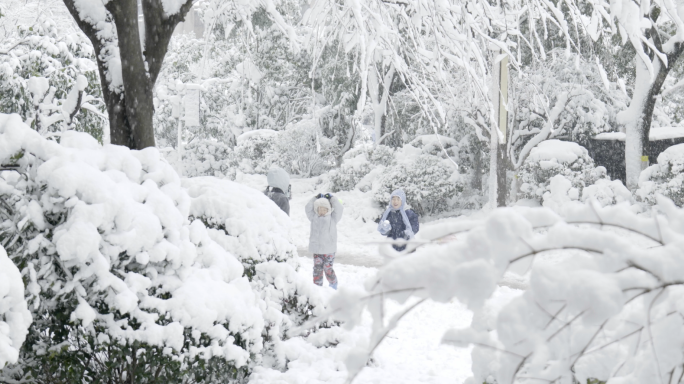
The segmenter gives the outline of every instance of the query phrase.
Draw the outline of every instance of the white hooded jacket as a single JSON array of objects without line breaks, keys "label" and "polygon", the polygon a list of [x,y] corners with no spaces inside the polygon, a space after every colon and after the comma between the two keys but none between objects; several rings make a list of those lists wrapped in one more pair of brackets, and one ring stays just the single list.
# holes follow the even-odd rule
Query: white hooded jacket
[{"label": "white hooded jacket", "polygon": [[325,216],[319,216],[314,207],[317,199],[315,196],[306,204],[305,209],[307,216],[311,222],[309,247],[309,251],[315,254],[334,254],[337,250],[337,224],[342,217],[344,208],[340,201],[335,195],[330,198],[331,208]]}]

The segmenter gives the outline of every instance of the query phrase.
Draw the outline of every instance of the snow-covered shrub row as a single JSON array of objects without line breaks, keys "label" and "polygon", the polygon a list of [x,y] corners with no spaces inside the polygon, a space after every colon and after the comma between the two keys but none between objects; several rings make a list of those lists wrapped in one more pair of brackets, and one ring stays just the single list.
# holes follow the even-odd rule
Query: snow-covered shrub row
[{"label": "snow-covered shrub row", "polygon": [[103,131],[108,123],[104,104],[101,99],[102,94],[92,46],[85,36],[79,33],[63,33],[53,21],[41,14],[32,26],[18,25],[0,44],[0,51],[4,52],[0,57],[0,110],[4,113],[18,113],[27,124],[44,134],[65,129],[72,129],[89,133],[100,141],[103,137]]},{"label": "snow-covered shrub row", "polygon": [[672,199],[677,206],[682,207],[684,203],[684,144],[678,144],[668,148],[659,155],[657,159],[657,163],[642,171],[639,182],[639,188],[636,192],[637,197],[642,201],[652,205],[656,204],[656,197],[659,193]]},{"label": "snow-covered shrub row", "polygon": [[[374,191],[373,200],[382,206],[387,206],[392,191],[399,188],[405,191],[408,204],[418,213],[422,215],[436,214],[451,207],[451,202],[463,189],[463,183],[457,168],[451,161],[446,159],[440,146],[438,152],[433,144],[438,140],[434,135],[425,135],[417,138],[411,143],[395,152],[395,163],[387,167],[382,174],[378,187]],[[453,139],[441,137],[442,142],[453,144]]]},{"label": "snow-covered shrub row", "polygon": [[8,363],[12,364],[17,362],[20,349],[26,337],[32,318],[27,306],[24,296],[24,286],[20,272],[7,255],[4,248],[0,245],[0,369],[3,369]]},{"label": "snow-covered shrub row", "polygon": [[[505,273],[513,268],[529,271],[529,283],[525,292],[498,310],[489,311],[492,321],[482,321],[481,316],[475,316],[470,326],[445,332],[442,342],[460,347],[472,347],[472,378],[465,382],[472,384],[490,383],[507,384],[528,382],[531,377],[539,382],[578,383],[596,382],[645,383],[667,382],[668,377],[680,378],[684,369],[684,284],[681,277],[684,273],[684,211],[662,196],[658,201],[664,214],[653,217],[639,216],[624,205],[601,207],[596,204],[568,204],[562,217],[547,208],[498,208],[483,220],[458,220],[422,227],[417,242],[408,246],[413,253],[393,260],[380,269],[376,277],[366,282],[366,290],[340,292],[330,301],[330,311],[336,311],[334,317],[351,325],[359,324],[366,307],[373,316],[373,333],[366,348],[355,351],[346,361],[352,377],[363,368],[374,348],[400,322],[403,315],[426,299],[446,303],[456,299],[477,313],[492,297]],[[397,300],[407,308],[388,319],[383,316],[383,300]],[[536,262],[544,253],[554,261],[549,263]],[[445,242],[444,238],[459,232],[459,239]],[[388,245],[381,252],[392,252]]]},{"label": "snow-covered shrub row", "polygon": [[262,130],[255,130],[246,132],[237,138],[237,144],[235,151],[240,170],[245,173],[256,174],[266,174],[270,168],[274,161],[274,146],[279,132],[263,128]]},{"label": "snow-covered shrub row", "polygon": [[[295,248],[287,239],[286,223],[290,219],[263,195],[229,181],[203,178],[191,179],[183,187],[177,174],[154,147],[135,152],[119,146],[100,146],[90,135],[67,131],[58,143],[44,139],[23,123],[18,115],[0,115],[0,164],[18,164],[17,172],[3,172],[0,178],[0,228],[0,240],[27,283],[27,300],[34,319],[18,363],[2,371],[9,381],[50,374],[68,381],[112,378],[113,383],[128,376],[136,381],[155,376],[166,382],[184,382],[191,376],[221,383],[244,379],[256,363],[285,367],[278,345],[288,327],[317,312],[320,300],[298,276],[291,258]],[[307,299],[292,306],[290,302],[295,291]],[[101,358],[110,361],[117,369],[98,364]],[[243,263],[252,263],[255,272],[246,273]]]},{"label": "snow-covered shrub row", "polygon": [[555,176],[559,188],[564,188],[565,182],[560,182],[559,176],[569,181],[570,185],[566,192],[570,200],[580,200],[584,187],[593,184],[598,180],[607,178],[605,167],[595,167],[593,161],[585,148],[576,143],[557,140],[553,139],[542,142],[533,148],[518,173],[520,188],[518,198],[533,199],[541,203],[554,195],[552,180]]}]

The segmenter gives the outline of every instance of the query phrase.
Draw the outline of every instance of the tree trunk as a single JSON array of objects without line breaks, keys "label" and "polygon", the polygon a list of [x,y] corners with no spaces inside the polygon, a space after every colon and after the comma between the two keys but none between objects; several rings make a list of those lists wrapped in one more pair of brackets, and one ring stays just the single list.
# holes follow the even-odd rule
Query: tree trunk
[{"label": "tree trunk", "polygon": [[152,83],[145,69],[139,31],[138,21],[137,2],[129,0],[125,1],[118,0],[109,2],[106,7],[113,16],[117,32],[121,59],[122,75],[124,86],[124,92],[126,125],[123,133],[131,138],[121,138],[128,143],[120,143],[135,149],[141,149],[155,145],[153,125],[153,117],[154,113]]},{"label": "tree trunk", "polygon": [[[144,52],[138,25],[138,5],[136,0],[122,0],[110,1],[106,5],[96,4],[92,8],[103,7],[102,12],[106,14],[106,20],[92,20],[89,15],[93,9],[82,9],[84,3],[74,0],[63,0],[71,15],[92,43],[95,51],[103,94],[109,117],[111,143],[128,147],[132,149],[141,149],[155,145],[153,122],[154,109],[153,100],[153,88],[160,71],[173,32],[177,24],[182,21],[192,5],[192,0],[186,0],[175,15],[165,15],[161,0],[142,0],[143,19],[145,23]],[[114,72],[118,70],[111,59],[118,51],[121,61],[120,76],[123,87],[113,81],[120,75]]]},{"label": "tree trunk", "polygon": [[[637,189],[642,166],[649,166],[649,160],[644,156],[645,150],[649,144],[649,137],[655,104],[670,70],[681,54],[683,45],[678,42],[672,52],[667,54],[668,66],[664,65],[657,56],[653,55],[652,64],[655,76],[653,80],[643,60],[637,56],[635,88],[628,109],[618,114],[618,122],[624,126],[626,135],[625,144],[625,163],[627,187],[631,190]],[[660,50],[660,44],[658,40],[656,45]]]},{"label": "tree trunk", "polygon": [[395,72],[393,64],[384,75],[381,84],[374,64],[368,75],[368,91],[370,95],[371,105],[374,112],[374,124],[375,146],[380,145],[385,138],[386,134],[384,120],[387,111],[387,107],[391,84],[394,78]]},{"label": "tree trunk", "polygon": [[482,158],[479,147],[479,143],[478,143],[472,147],[474,147],[473,154],[473,178],[471,182],[471,188],[482,191]]},{"label": "tree trunk", "polygon": [[498,127],[494,126],[492,130],[490,146],[490,161],[489,200],[491,208],[506,206],[507,183],[506,174],[507,166],[508,162],[506,154],[506,144],[500,144],[497,132]]},{"label": "tree trunk", "polygon": [[497,187],[497,206],[502,207],[506,206],[507,186],[507,166],[508,162],[506,156],[507,151],[505,143],[498,146],[497,155],[497,167],[496,171]]}]

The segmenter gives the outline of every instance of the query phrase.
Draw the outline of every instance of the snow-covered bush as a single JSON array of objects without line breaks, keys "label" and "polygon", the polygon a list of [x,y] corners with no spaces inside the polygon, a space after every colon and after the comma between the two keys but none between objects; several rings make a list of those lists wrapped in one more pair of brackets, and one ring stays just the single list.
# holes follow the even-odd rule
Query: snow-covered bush
[{"label": "snow-covered bush", "polygon": [[371,170],[371,165],[366,158],[366,154],[362,153],[351,159],[345,160],[340,169],[329,171],[329,180],[331,192],[346,191],[354,189],[358,182],[366,176]]},{"label": "snow-covered bush", "polygon": [[676,205],[680,207],[684,206],[684,144],[678,144],[668,148],[659,155],[657,159],[657,163],[642,171],[639,182],[639,188],[636,192],[637,197],[642,201],[652,205],[656,203],[656,195],[661,194],[673,200]]},{"label": "snow-covered bush", "polygon": [[[321,300],[313,285],[297,276],[296,269],[298,265],[294,257],[297,253],[296,247],[289,241],[287,229],[290,225],[289,218],[283,211],[269,208],[276,207],[271,204],[268,209],[257,210],[245,205],[244,201],[254,200],[255,189],[231,182],[207,177],[184,179],[183,184],[192,198],[190,209],[190,218],[202,221],[208,229],[211,239],[235,256],[243,265],[245,275],[267,304],[274,305],[278,313],[282,310],[293,316],[292,320],[298,324],[313,314],[322,309]],[[271,311],[264,311],[265,315],[270,315],[267,319],[275,329],[269,329],[269,332],[284,331],[292,324],[287,318],[273,317]]]},{"label": "snow-covered bush", "polygon": [[369,159],[372,164],[377,165],[387,166],[391,165],[394,161],[394,149],[388,146],[384,145],[377,145],[372,151]]},{"label": "snow-covered bush", "polygon": [[[372,199],[382,206],[386,206],[389,202],[390,195],[393,190],[401,188],[406,193],[407,203],[420,215],[436,214],[450,208],[450,200],[463,190],[463,185],[459,174],[453,165],[438,157],[426,154],[420,154],[416,156],[409,155],[395,165],[386,168],[382,177],[380,184]],[[407,154],[410,150],[407,145],[402,151],[397,152],[398,157]]]},{"label": "snow-covered bush", "polygon": [[595,183],[584,188],[582,194],[582,201],[586,202],[590,199],[594,199],[602,206],[612,205],[624,202],[631,202],[633,199],[631,192],[624,186],[620,180],[610,180],[606,178],[602,178],[595,181]]},{"label": "snow-covered bush", "polygon": [[266,129],[262,130],[255,130],[246,132],[238,137],[235,152],[240,169],[243,173],[251,173],[266,174],[273,163],[274,159],[274,148],[278,132],[271,130]]},{"label": "snow-covered bush", "polygon": [[440,135],[432,134],[422,135],[418,136],[412,141],[410,143],[413,147],[421,149],[421,153],[443,158],[447,158],[447,155],[453,157],[457,155],[458,143],[454,139]]},{"label": "snow-covered bush", "polygon": [[43,134],[70,129],[85,132],[102,141],[104,129],[108,124],[104,103],[101,99],[102,94],[92,46],[85,36],[78,32],[66,33],[58,28],[56,22],[41,14],[30,28],[24,25],[10,27],[15,30],[0,43],[0,85],[0,110],[4,113],[18,113],[27,124]]},{"label": "snow-covered bush", "polygon": [[[319,301],[307,280],[300,279],[289,259],[295,248],[287,239],[287,217],[262,194],[225,180],[210,178],[188,179],[183,187],[178,176],[153,147],[137,152],[118,146],[100,146],[91,136],[76,132],[65,132],[59,144],[42,138],[22,122],[18,115],[0,115],[0,164],[17,164],[17,172],[3,172],[0,182],[0,219],[0,236],[9,255],[27,281],[27,300],[34,319],[18,363],[1,372],[4,381],[22,380],[30,376],[38,380],[48,374],[63,381],[150,382],[156,379],[166,382],[208,381],[227,382],[244,380],[256,364],[270,364],[283,369],[286,363],[278,346],[288,326],[302,321]],[[292,307],[286,306],[294,291],[307,299]],[[253,273],[243,266],[246,259],[253,260]]]},{"label": "snow-covered bush", "polygon": [[[379,270],[375,278],[366,282],[366,290],[339,292],[330,302],[330,312],[351,327],[361,322],[363,311],[367,308],[373,316],[373,332],[366,347],[353,351],[346,361],[351,378],[363,368],[377,345],[398,325],[405,314],[428,299],[445,303],[457,300],[478,314],[492,297],[509,269],[529,270],[527,289],[507,304],[489,310],[490,322],[475,315],[470,326],[446,331],[442,342],[464,348],[472,346],[472,377],[465,383],[478,384],[485,382],[504,384],[536,382],[577,383],[615,382],[626,383],[657,383],[681,377],[684,370],[684,305],[684,284],[681,277],[684,271],[684,211],[662,197],[659,201],[663,214],[653,217],[639,216],[623,205],[602,207],[588,204],[570,204],[561,216],[546,208],[503,208],[495,210],[483,220],[459,220],[424,227],[418,235],[419,242],[409,245],[410,255],[394,259]],[[404,309],[387,319],[383,308],[385,299],[405,303]],[[445,238],[460,232],[458,239],[444,242]],[[542,262],[542,257],[553,257],[552,262]],[[391,249],[388,244],[381,249],[383,253]]]},{"label": "snow-covered bush", "polygon": [[190,143],[183,148],[182,164],[184,171],[184,176],[190,177],[205,176],[210,176],[235,180],[235,173],[238,166],[236,156],[232,148],[224,143],[211,140],[198,140]]},{"label": "snow-covered bush", "polygon": [[334,141],[320,134],[317,121],[309,119],[304,119],[279,133],[278,139],[274,145],[274,155],[276,163],[291,174],[301,175],[307,177],[320,175],[334,165],[334,156],[336,148]]},{"label": "snow-covered bush", "polygon": [[520,185],[519,198],[534,199],[541,203],[551,192],[551,179],[555,176],[560,175],[571,182],[571,188],[568,193],[572,200],[578,200],[585,186],[593,184],[599,179],[606,177],[605,167],[595,167],[593,162],[586,149],[576,143],[557,140],[548,140],[542,142],[532,149],[529,155],[520,169],[518,175]]},{"label": "snow-covered bush", "polygon": [[[0,369],[3,369],[8,363],[12,364],[17,362],[20,349],[26,337],[32,318],[27,306],[24,296],[24,286],[20,272],[10,259],[8,258],[4,248],[0,244]],[[0,237],[0,241],[6,240]]]}]

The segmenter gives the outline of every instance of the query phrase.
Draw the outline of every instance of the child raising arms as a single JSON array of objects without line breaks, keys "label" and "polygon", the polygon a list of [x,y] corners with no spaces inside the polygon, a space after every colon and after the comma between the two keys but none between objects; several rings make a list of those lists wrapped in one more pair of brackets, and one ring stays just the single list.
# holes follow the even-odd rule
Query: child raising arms
[{"label": "child raising arms", "polygon": [[337,224],[342,217],[343,210],[343,206],[338,198],[328,193],[324,194],[318,194],[311,199],[304,208],[311,223],[309,249],[314,255],[314,266],[313,273],[314,283],[320,286],[323,284],[323,274],[325,274],[331,288],[337,289],[337,278],[333,269],[333,264],[335,255],[337,248]]}]

